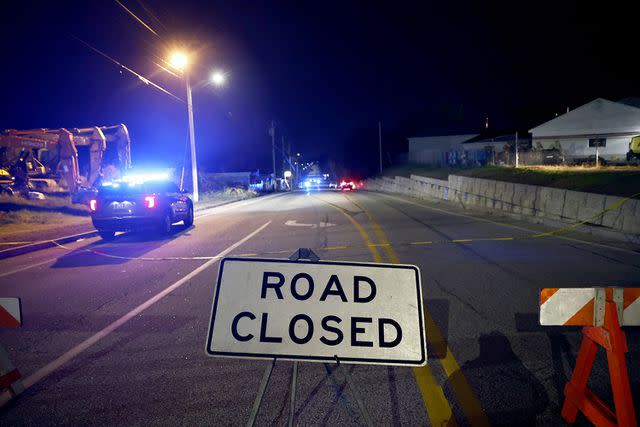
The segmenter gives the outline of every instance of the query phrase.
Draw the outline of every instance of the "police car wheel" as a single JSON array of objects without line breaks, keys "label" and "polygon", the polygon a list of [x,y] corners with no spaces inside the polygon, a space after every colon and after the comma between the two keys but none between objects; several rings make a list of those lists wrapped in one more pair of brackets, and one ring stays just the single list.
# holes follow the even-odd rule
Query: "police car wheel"
[{"label": "police car wheel", "polygon": [[166,212],[163,216],[161,220],[159,230],[162,234],[167,235],[171,234],[172,228],[172,221],[170,212]]},{"label": "police car wheel", "polygon": [[191,227],[193,224],[194,220],[194,216],[193,205],[192,207],[190,204],[189,209],[187,216],[183,221],[183,222],[186,227]]}]

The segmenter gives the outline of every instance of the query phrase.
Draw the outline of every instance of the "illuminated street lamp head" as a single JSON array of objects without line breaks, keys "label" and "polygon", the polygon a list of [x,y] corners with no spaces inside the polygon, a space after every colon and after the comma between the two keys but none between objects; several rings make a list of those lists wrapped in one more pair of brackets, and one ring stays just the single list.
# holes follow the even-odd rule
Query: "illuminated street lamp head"
[{"label": "illuminated street lamp head", "polygon": [[221,86],[225,84],[226,78],[224,73],[220,71],[216,71],[211,74],[210,79],[212,83],[216,86]]},{"label": "illuminated street lamp head", "polygon": [[173,67],[181,71],[183,71],[187,66],[189,61],[187,56],[184,52],[176,51],[171,54],[169,61],[172,67]]}]

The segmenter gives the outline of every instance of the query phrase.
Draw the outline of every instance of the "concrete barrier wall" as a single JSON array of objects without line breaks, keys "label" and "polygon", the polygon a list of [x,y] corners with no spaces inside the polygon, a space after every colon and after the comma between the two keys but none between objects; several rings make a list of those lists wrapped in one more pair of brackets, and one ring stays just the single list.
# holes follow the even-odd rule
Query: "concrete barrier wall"
[{"label": "concrete barrier wall", "polygon": [[[453,201],[471,207],[479,207],[531,217],[543,218],[571,223],[584,222],[588,224],[629,234],[640,236],[640,200],[628,200],[621,204],[624,199],[620,197],[537,186],[451,175],[448,180],[443,180],[411,174],[410,178],[398,176],[391,178],[386,177],[367,180],[365,186],[368,190],[402,194],[417,198]],[[614,210],[603,211],[619,204]]]}]

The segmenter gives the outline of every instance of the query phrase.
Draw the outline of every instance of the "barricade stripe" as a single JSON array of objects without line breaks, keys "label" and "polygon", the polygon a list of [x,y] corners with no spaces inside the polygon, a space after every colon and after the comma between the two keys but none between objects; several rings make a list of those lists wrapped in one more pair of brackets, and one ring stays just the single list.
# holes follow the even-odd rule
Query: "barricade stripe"
[{"label": "barricade stripe", "polygon": [[592,298],[590,301],[579,310],[569,319],[563,325],[570,326],[581,326],[591,324],[593,324],[594,320],[594,315],[595,299]]},{"label": "barricade stripe", "polygon": [[630,288],[625,288],[624,293],[623,305],[623,309],[625,309],[635,302],[640,302],[640,288],[636,288],[628,289]]},{"label": "barricade stripe", "polygon": [[21,326],[19,321],[4,308],[5,307],[0,306],[0,326],[4,327],[13,328],[18,328]]},{"label": "barricade stripe", "polygon": [[636,326],[640,326],[640,298],[638,298],[629,305],[623,310],[623,315],[622,324],[628,326],[632,325]]},{"label": "barricade stripe", "polygon": [[557,292],[558,292],[560,288],[543,288],[541,292],[540,305],[542,305],[552,296]]},{"label": "barricade stripe", "polygon": [[[594,290],[591,288],[560,288],[549,297],[540,307],[540,321],[541,325],[566,325],[568,321],[574,322],[578,320],[577,313],[585,314],[581,311],[588,303],[594,299]],[[591,309],[591,318],[587,323],[593,323],[593,306]],[[546,291],[543,289],[542,295]]]}]

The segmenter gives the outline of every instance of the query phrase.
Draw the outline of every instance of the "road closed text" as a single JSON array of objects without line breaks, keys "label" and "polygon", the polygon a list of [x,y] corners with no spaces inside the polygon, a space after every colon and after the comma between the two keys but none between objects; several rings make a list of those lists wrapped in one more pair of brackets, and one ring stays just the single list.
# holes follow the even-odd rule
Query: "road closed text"
[{"label": "road closed text", "polygon": [[[337,315],[325,315],[320,320],[319,325],[308,315],[304,313],[295,314],[289,321],[284,335],[278,335],[269,329],[269,313],[254,313],[250,311],[242,311],[235,316],[231,325],[231,333],[236,340],[244,342],[256,339],[264,343],[281,343],[285,338],[298,345],[303,345],[314,339],[327,346],[335,346],[349,339],[349,345],[356,347],[396,347],[402,340],[402,328],[398,322],[390,318],[378,318],[354,316],[345,319]],[[351,302],[359,304],[366,304],[374,301],[377,291],[376,284],[372,279],[364,276],[354,276],[351,282],[352,286],[346,290],[336,274],[331,275],[327,283],[318,288],[312,276],[304,272],[294,275],[287,284],[284,275],[278,272],[264,272],[261,287],[260,298],[286,301],[290,299],[301,301],[314,300],[321,304],[330,299],[330,303],[349,303],[348,293],[352,297]]]},{"label": "road closed text", "polygon": [[427,361],[422,313],[422,300],[417,269],[412,266],[321,262],[317,263],[268,260],[225,259],[221,267],[217,292],[214,302],[207,351],[210,355],[248,357],[278,357],[286,359],[328,361],[338,357],[342,360],[355,362],[420,365]]}]

